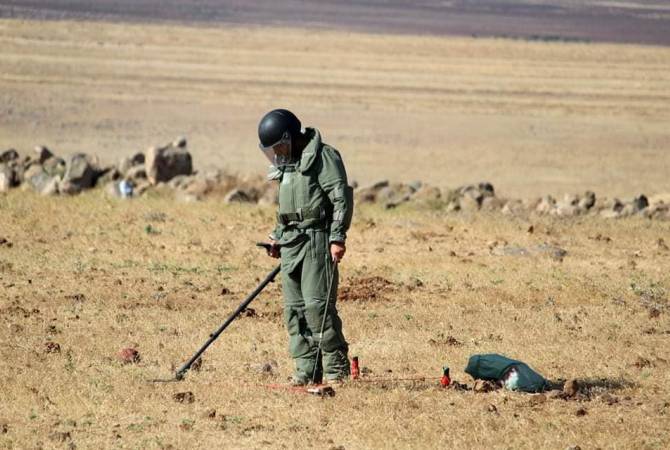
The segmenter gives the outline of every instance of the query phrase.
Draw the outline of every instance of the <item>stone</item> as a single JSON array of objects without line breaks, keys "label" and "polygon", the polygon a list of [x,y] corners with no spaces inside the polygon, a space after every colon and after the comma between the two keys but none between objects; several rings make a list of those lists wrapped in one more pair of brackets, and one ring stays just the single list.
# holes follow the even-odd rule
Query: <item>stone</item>
[{"label": "stone", "polygon": [[484,197],[469,195],[465,195],[458,200],[459,210],[462,211],[471,212],[478,211],[480,207],[480,202]]},{"label": "stone", "polygon": [[500,210],[503,206],[504,202],[503,200],[496,197],[490,196],[485,196],[481,202],[480,209],[484,211],[496,211]]},{"label": "stone", "polygon": [[521,200],[512,200],[505,202],[500,212],[505,215],[519,215],[526,212],[526,208]]},{"label": "stone", "polygon": [[46,160],[54,156],[53,154],[47,147],[43,146],[37,146],[33,149],[36,154],[36,158],[39,164],[43,164]]},{"label": "stone", "polygon": [[368,186],[357,188],[355,191],[355,195],[356,203],[373,203],[377,201],[378,194],[382,189],[387,188],[390,184],[388,180],[382,180]]},{"label": "stone", "polygon": [[118,352],[117,356],[120,362],[124,364],[132,364],[140,362],[141,358],[140,354],[136,349],[132,348],[124,348]]},{"label": "stone", "polygon": [[130,169],[138,165],[145,165],[145,157],[144,153],[139,152],[129,157],[125,157],[120,160],[117,166],[117,168],[124,177]]},{"label": "stone", "polygon": [[185,147],[179,147],[171,144],[165,147],[150,147],[145,154],[145,165],[148,178],[151,184],[156,184],[159,182],[167,182],[178,175],[191,175],[193,172],[192,159],[191,154],[187,151]]},{"label": "stone", "polygon": [[135,165],[127,170],[123,178],[130,181],[136,182],[139,180],[146,180],[148,179],[146,170],[144,164]]},{"label": "stone", "polygon": [[0,153],[0,163],[7,163],[18,160],[19,156],[18,152],[14,149],[9,149]]},{"label": "stone", "polygon": [[547,256],[554,260],[558,261],[562,261],[567,254],[567,251],[559,247],[553,245],[547,244],[541,244],[532,248],[532,253],[534,253]]},{"label": "stone", "polygon": [[66,170],[66,165],[65,161],[61,158],[54,156],[49,158],[42,163],[43,170],[48,174],[52,176],[58,176],[59,178],[63,177]]},{"label": "stone", "polygon": [[60,181],[60,177],[56,176],[52,177],[45,183],[40,192],[41,195],[47,196],[58,195],[60,190],[59,191]]},{"label": "stone", "polygon": [[0,192],[5,192],[9,190],[12,186],[13,182],[13,172],[10,167],[5,164],[0,164]]},{"label": "stone", "polygon": [[56,176],[51,176],[44,171],[41,165],[34,164],[25,172],[24,176],[27,182],[27,186],[44,195],[53,195],[59,192],[60,177]]},{"label": "stone", "polygon": [[253,202],[253,197],[248,193],[241,189],[236,188],[230,191],[225,195],[223,200],[225,204],[236,203],[234,202],[240,203],[244,203]]},{"label": "stone", "polygon": [[60,192],[69,195],[77,194],[83,190],[94,187],[97,177],[97,170],[94,165],[96,160],[83,153],[76,153],[67,157],[66,164],[66,170],[60,185]]},{"label": "stone", "polygon": [[278,205],[278,183],[273,183],[268,185],[264,191],[263,191],[258,200],[259,205]]},{"label": "stone", "polygon": [[642,194],[633,200],[633,204],[634,212],[639,212],[643,210],[649,206],[649,202],[647,197],[646,196]]},{"label": "stone", "polygon": [[439,203],[442,198],[442,193],[440,189],[434,186],[430,186],[423,184],[412,196],[412,201],[415,201],[419,203]]},{"label": "stone", "polygon": [[180,136],[172,142],[172,146],[179,148],[185,148],[187,145],[187,138],[183,136]]},{"label": "stone", "polygon": [[596,196],[594,192],[590,191],[586,191],[583,196],[579,200],[577,205],[581,210],[587,211],[594,207],[596,203]]},{"label": "stone", "polygon": [[556,200],[551,196],[544,196],[536,206],[535,211],[540,214],[549,214],[556,206]]}]

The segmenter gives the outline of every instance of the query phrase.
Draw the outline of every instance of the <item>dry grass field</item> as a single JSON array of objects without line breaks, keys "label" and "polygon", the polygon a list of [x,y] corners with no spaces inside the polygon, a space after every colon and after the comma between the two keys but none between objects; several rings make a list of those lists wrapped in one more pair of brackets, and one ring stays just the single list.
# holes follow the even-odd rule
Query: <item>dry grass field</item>
[{"label": "dry grass field", "polygon": [[[636,218],[617,220],[454,213],[406,204],[390,211],[367,205],[357,208],[343,265],[339,307],[353,355],[358,355],[370,381],[349,382],[328,399],[267,387],[285,381],[291,373],[279,283],[273,284],[250,306],[256,311],[237,319],[206,354],[201,368],[179,383],[149,383],[149,379],[170,377],[277,263],[254,246],[273,227],[273,208],[223,204],[215,199],[184,205],[156,192],[133,200],[113,200],[97,189],[75,197],[46,198],[18,189],[0,195],[0,448],[172,448],[434,448],[661,449],[670,448],[670,235],[667,223]],[[341,149],[351,178],[365,184],[382,178],[452,187],[488,179],[502,196],[538,196],[591,189],[604,197],[667,194],[670,169],[670,49],[665,47],[414,36],[233,26],[220,27],[0,20],[0,151],[13,146],[24,153],[43,143],[60,155],[83,150],[109,162],[185,134],[198,169],[214,166],[245,174],[265,172],[254,134],[259,116],[276,105],[292,108],[310,125],[320,126],[328,142]],[[463,370],[470,354],[496,352],[524,361],[550,379],[581,379],[581,398],[565,400],[502,391],[478,393],[436,387],[443,365],[451,366],[453,379],[473,385]],[[546,243],[568,251],[561,262],[539,252],[519,256],[499,251],[505,247],[535,249]],[[135,364],[122,364],[116,354],[124,347],[136,347],[142,359]],[[273,373],[258,373],[265,363]]]},{"label": "dry grass field", "polygon": [[667,192],[667,175],[670,171],[670,48],[576,43],[552,43],[491,39],[374,35],[334,31],[229,26],[221,27],[1,20],[0,35],[0,145],[27,151],[37,144],[51,145],[58,154],[81,151],[97,154],[109,162],[182,135],[188,136],[196,165],[202,168],[211,165],[245,173],[264,172],[264,159],[258,156],[255,130],[260,116],[272,107],[283,106],[296,110],[306,124],[320,126],[327,141],[343,152],[351,177],[363,184],[383,178],[400,181],[422,180],[440,186],[453,186],[483,180],[491,181],[501,194],[513,196],[557,195],[591,189],[600,194],[626,196]]},{"label": "dry grass field", "polygon": [[[18,191],[0,197],[2,216],[0,255],[0,377],[3,386],[0,407],[0,448],[470,448],[622,448],[665,449],[670,445],[670,312],[668,305],[670,254],[667,245],[667,224],[637,219],[611,221],[595,218],[561,219],[452,214],[406,206],[388,212],[371,206],[359,208],[350,234],[349,251],[343,266],[339,307],[353,355],[359,356],[370,377],[395,378],[426,376],[426,381],[352,382],[337,389],[335,397],[325,399],[265,387],[270,383],[284,383],[292,372],[283,328],[279,285],[272,284],[251,306],[256,314],[237,319],[205,355],[201,371],[190,372],[182,383],[152,384],[147,379],[170,377],[275,264],[252,244],[266,235],[275,215],[271,209],[209,201],[184,206],[158,195],[129,201],[110,200],[100,190],[58,200]],[[499,352],[525,361],[551,380],[577,378],[584,382],[586,397],[579,401],[541,398],[505,391],[478,393],[437,388],[442,365],[448,364],[456,381],[473,383],[463,370],[471,353]],[[495,248],[505,244],[530,248],[547,242],[568,251],[562,263],[542,255],[498,256]],[[140,352],[141,362],[125,366],[117,360],[117,351],[130,345]],[[194,402],[179,403],[172,396],[192,391]],[[274,368],[273,374],[259,374],[256,367],[269,362]]]}]

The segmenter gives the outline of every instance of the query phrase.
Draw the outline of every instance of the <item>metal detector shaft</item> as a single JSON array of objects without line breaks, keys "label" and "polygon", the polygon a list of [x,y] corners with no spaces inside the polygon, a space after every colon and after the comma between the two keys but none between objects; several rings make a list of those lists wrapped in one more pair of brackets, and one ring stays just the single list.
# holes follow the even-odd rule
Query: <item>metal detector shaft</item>
[{"label": "metal detector shaft", "polygon": [[282,265],[278,265],[256,288],[238,307],[219,328],[215,331],[198,351],[176,372],[175,376],[177,380],[181,380],[192,365],[232,322],[257,296],[266,286],[268,284],[273,281],[276,276],[280,271]]}]

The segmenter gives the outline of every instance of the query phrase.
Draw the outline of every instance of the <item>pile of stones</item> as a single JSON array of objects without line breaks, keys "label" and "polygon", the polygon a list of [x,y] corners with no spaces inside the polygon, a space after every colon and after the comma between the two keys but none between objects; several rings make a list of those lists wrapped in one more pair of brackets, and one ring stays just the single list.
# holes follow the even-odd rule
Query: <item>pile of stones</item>
[{"label": "pile of stones", "polygon": [[[33,154],[22,156],[14,148],[0,153],[0,192],[15,188],[31,189],[44,195],[72,195],[101,185],[109,195],[121,198],[137,197],[151,191],[166,192],[180,201],[190,202],[210,198],[221,198],[225,203],[242,202],[258,204],[277,204],[277,183],[269,183],[262,175],[247,177],[234,175],[218,170],[201,173],[194,171],[192,157],[188,151],[186,138],[181,137],[166,145],[155,147],[124,158],[115,165],[102,166],[97,158],[83,153],[78,153],[62,158],[43,146],[36,147]],[[549,195],[532,199],[508,199],[497,196],[493,184],[486,182],[466,185],[453,189],[443,189],[417,181],[409,183],[392,183],[386,179],[366,186],[354,184],[356,204],[372,203],[390,209],[406,204],[451,212],[469,212],[488,211],[517,216],[542,215],[565,217],[596,215],[606,218],[618,218],[638,215],[652,219],[670,220],[670,195],[652,198],[642,195],[626,200],[600,197],[589,191],[579,195],[569,194],[558,200]]]},{"label": "pile of stones", "polygon": [[267,183],[262,176],[252,177],[240,177],[219,171],[200,173],[194,172],[192,157],[188,151],[186,138],[181,137],[166,145],[155,147],[122,159],[116,165],[102,166],[97,158],[83,153],[78,153],[62,158],[44,146],[37,146],[33,154],[22,156],[14,148],[0,153],[0,193],[13,188],[33,190],[43,195],[73,195],[102,185],[109,195],[124,198],[140,196],[152,190],[172,192],[179,201],[196,201],[208,196],[219,196],[226,202],[274,203],[276,198],[276,183]]},{"label": "pile of stones", "polygon": [[670,195],[651,198],[642,195],[626,200],[615,198],[596,197],[595,193],[588,191],[580,195],[566,194],[560,201],[549,195],[531,199],[507,199],[496,196],[493,184],[486,182],[461,186],[455,189],[442,189],[419,182],[405,183],[393,183],[383,180],[364,187],[357,187],[355,191],[357,203],[377,203],[388,209],[393,208],[405,203],[424,205],[437,209],[450,211],[498,211],[505,215],[528,216],[532,214],[562,217],[571,217],[587,215],[598,215],[605,218],[620,218],[638,215],[651,219],[670,220]]}]

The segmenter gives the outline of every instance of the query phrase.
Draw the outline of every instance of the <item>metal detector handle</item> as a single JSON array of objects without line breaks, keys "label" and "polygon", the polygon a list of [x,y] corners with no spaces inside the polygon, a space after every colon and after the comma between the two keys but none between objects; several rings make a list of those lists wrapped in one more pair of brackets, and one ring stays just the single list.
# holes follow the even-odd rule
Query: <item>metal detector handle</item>
[{"label": "metal detector handle", "polygon": [[232,322],[259,294],[270,282],[272,282],[281,269],[281,265],[278,265],[256,288],[238,307],[228,318],[215,332],[211,334],[209,338],[201,348],[176,372],[175,377],[177,380],[181,380],[192,365]]}]

